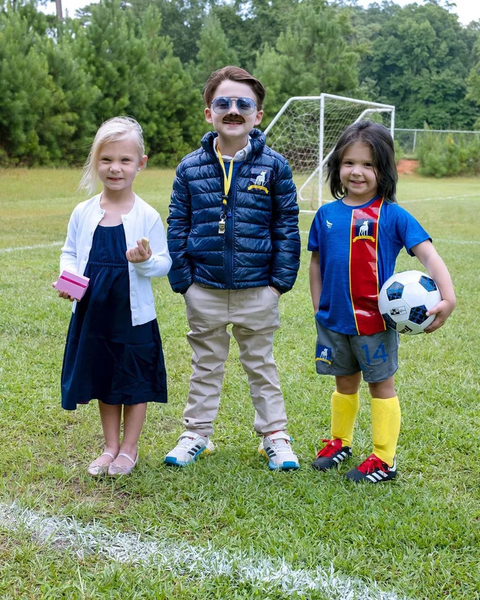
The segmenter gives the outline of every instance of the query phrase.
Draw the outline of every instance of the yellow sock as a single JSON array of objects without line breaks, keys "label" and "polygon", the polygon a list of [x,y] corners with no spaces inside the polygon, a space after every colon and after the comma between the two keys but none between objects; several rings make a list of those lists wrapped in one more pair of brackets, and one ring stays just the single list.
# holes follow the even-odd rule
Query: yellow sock
[{"label": "yellow sock", "polygon": [[400,430],[401,418],[401,412],[398,397],[396,396],[388,399],[372,398],[371,403],[372,429],[373,453],[384,462],[393,467],[393,464]]},{"label": "yellow sock", "polygon": [[340,393],[336,391],[332,394],[331,401],[331,413],[332,417],[331,424],[331,429],[332,439],[342,439],[342,446],[352,447],[353,431],[355,421],[359,406],[359,393],[349,395]]}]

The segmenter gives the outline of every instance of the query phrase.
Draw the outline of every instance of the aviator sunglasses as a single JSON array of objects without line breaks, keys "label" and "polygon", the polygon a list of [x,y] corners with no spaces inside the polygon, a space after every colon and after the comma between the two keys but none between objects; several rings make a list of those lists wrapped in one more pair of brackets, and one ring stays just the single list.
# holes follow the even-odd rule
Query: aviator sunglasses
[{"label": "aviator sunglasses", "polygon": [[244,116],[248,116],[252,115],[256,108],[256,104],[253,99],[246,97],[231,98],[231,97],[222,96],[214,99],[211,105],[212,110],[218,115],[224,115],[229,112],[232,106],[233,102],[235,102],[238,113]]}]

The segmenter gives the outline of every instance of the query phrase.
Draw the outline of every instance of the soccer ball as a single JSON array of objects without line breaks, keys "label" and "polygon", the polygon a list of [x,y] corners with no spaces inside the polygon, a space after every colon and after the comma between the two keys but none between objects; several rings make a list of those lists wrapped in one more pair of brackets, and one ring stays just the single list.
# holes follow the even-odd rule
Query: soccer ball
[{"label": "soccer ball", "polygon": [[379,292],[379,309],[387,326],[402,334],[416,334],[421,333],[435,320],[435,314],[427,317],[426,312],[438,304],[441,300],[441,296],[434,279],[419,271],[410,270],[395,274],[386,281]]}]

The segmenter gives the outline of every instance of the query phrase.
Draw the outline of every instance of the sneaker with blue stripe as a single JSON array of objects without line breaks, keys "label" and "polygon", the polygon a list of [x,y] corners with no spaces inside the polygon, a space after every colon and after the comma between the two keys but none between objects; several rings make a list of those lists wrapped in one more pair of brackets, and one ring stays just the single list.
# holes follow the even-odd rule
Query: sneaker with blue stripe
[{"label": "sneaker with blue stripe", "polygon": [[183,467],[194,462],[202,453],[209,454],[214,451],[215,447],[208,437],[200,435],[194,432],[186,431],[178,438],[176,446],[165,456],[164,463],[169,465]]},{"label": "sneaker with blue stripe", "polygon": [[284,431],[280,431],[274,433],[269,436],[265,436],[261,442],[258,449],[259,453],[266,457],[269,461],[268,465],[270,470],[286,470],[299,469],[300,465],[297,457],[293,452],[290,445],[291,439],[289,435]]}]

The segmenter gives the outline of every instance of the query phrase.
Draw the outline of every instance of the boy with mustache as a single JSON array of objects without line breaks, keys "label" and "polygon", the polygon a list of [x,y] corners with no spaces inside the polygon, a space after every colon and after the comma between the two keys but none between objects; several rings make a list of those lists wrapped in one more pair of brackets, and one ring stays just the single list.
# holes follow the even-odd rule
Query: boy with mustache
[{"label": "boy with mustache", "polygon": [[194,462],[199,455],[209,453],[215,448],[209,437],[213,434],[213,423],[218,411],[225,364],[228,355],[230,336],[226,326],[232,325],[232,332],[239,346],[240,360],[247,375],[255,414],[254,429],[261,439],[258,451],[268,458],[271,470],[299,469],[299,462],[291,448],[284,403],[273,353],[273,333],[279,326],[278,298],[293,287],[299,266],[300,244],[296,191],[289,165],[283,157],[265,145],[265,135],[254,127],[262,123],[265,88],[257,79],[241,68],[228,66],[212,73],[204,88],[205,118],[215,129],[203,137],[200,148],[184,158],[178,166],[172,192],[168,224],[168,244],[173,265],[168,277],[173,290],[184,295],[190,330],[187,337],[193,351],[189,395],[183,418],[184,430],[173,450],[166,455],[165,463],[182,467]]}]

